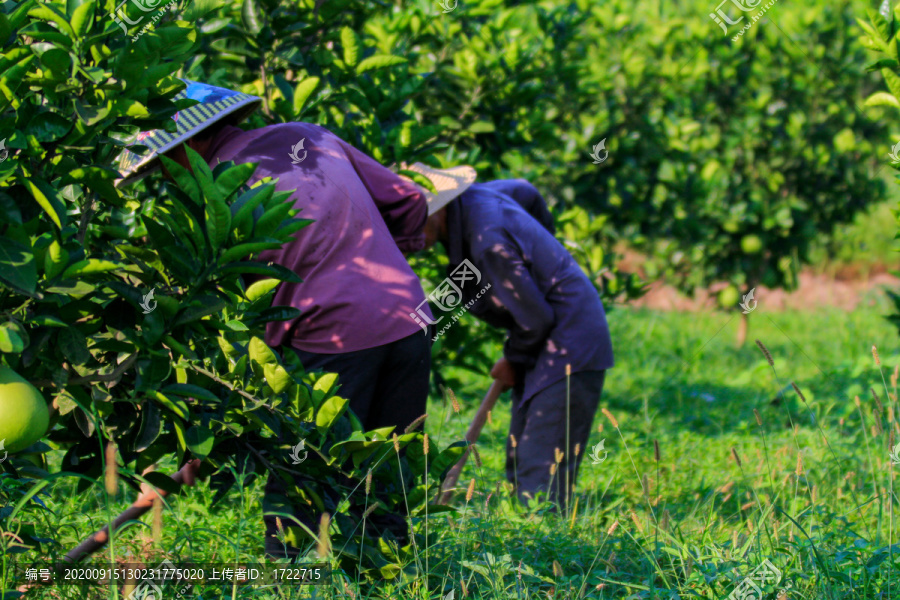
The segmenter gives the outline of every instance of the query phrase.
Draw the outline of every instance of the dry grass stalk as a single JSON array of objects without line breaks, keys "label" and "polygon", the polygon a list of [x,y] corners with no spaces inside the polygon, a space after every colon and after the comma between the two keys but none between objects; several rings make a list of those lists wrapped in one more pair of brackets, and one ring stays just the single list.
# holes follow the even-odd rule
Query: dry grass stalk
[{"label": "dry grass stalk", "polygon": [[476,483],[474,478],[472,478],[469,483],[466,495],[466,502],[470,502],[472,498],[474,493],[475,487],[475,483]]},{"label": "dry grass stalk", "polygon": [[511,447],[514,449],[517,448],[517,441],[516,437],[512,434],[510,434]]},{"label": "dry grass stalk", "polygon": [[155,496],[152,502],[152,537],[155,544],[160,545],[162,538],[162,517],[163,507],[162,498],[158,496]]},{"label": "dry grass stalk", "polygon": [[399,440],[398,436],[395,432],[393,435],[393,443],[396,453],[399,454],[400,450]]},{"label": "dry grass stalk", "polygon": [[760,349],[764,355],[769,365],[770,366],[774,366],[774,362],[772,357],[769,351],[766,347],[759,339],[755,340],[757,345]]},{"label": "dry grass stalk", "polygon": [[427,433],[424,435],[423,444],[424,454],[427,456],[429,453],[429,436]]},{"label": "dry grass stalk", "polygon": [[739,467],[742,467],[742,463],[740,458],[735,448],[733,447],[732,446],[731,451],[733,456],[737,463]]},{"label": "dry grass stalk", "polygon": [[873,345],[872,348],[872,352],[876,365],[876,366],[880,367],[881,366],[881,362],[875,345]]},{"label": "dry grass stalk", "polygon": [[580,443],[576,443],[574,450],[574,456],[577,458],[580,454],[580,452],[581,448]]},{"label": "dry grass stalk", "polygon": [[611,423],[614,428],[619,429],[618,423],[616,419],[608,409],[604,408],[600,410],[607,418]]},{"label": "dry grass stalk", "polygon": [[658,440],[654,440],[654,448],[655,460],[658,464],[660,462],[661,456],[660,452],[660,448]]},{"label": "dry grass stalk", "polygon": [[874,399],[876,405],[880,414],[883,414],[883,406],[880,401],[880,399],[874,389],[875,388],[870,388],[870,391]]},{"label": "dry grass stalk", "polygon": [[753,410],[758,426],[762,427],[762,422],[761,417],[758,411],[754,408]]},{"label": "dry grass stalk", "polygon": [[417,428],[428,416],[427,414],[423,414],[412,422],[404,431],[404,433],[409,433]]},{"label": "dry grass stalk", "polygon": [[476,444],[472,444],[470,447],[475,463],[478,468],[482,468],[482,461]]},{"label": "dry grass stalk", "polygon": [[372,479],[373,478],[371,469],[369,470],[366,476],[365,492],[367,496],[370,494]]},{"label": "dry grass stalk", "polygon": [[116,456],[116,446],[111,442],[107,444],[105,456],[106,462],[105,485],[107,493],[111,496],[116,496],[118,489],[118,476]]},{"label": "dry grass stalk", "polygon": [[791,381],[791,384],[793,388],[798,395],[806,405],[807,401],[804,395],[797,384],[793,381]]},{"label": "dry grass stalk", "polygon": [[320,559],[324,559],[328,557],[331,551],[330,536],[330,515],[327,513],[323,513],[320,522],[318,540],[317,552]]},{"label": "dry grass stalk", "polygon": [[452,389],[448,389],[448,392],[454,412],[458,414],[460,413],[460,405]]}]

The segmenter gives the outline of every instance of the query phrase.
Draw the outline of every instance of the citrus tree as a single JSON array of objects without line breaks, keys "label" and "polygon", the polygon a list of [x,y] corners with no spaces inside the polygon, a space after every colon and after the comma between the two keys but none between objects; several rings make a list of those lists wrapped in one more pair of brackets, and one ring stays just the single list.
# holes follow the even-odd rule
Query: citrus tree
[{"label": "citrus tree", "polygon": [[[421,432],[365,431],[339,394],[337,377],[308,375],[292,353],[282,356],[263,342],[265,324],[297,315],[296,308],[271,306],[275,286],[298,277],[282,266],[254,261],[256,253],[283,244],[308,222],[295,218],[289,195],[265,181],[251,183],[255,165],[218,165],[212,172],[197,154],[189,152],[193,172],[169,162],[172,182],[153,177],[126,192],[116,187],[115,156],[142,130],[174,127],[173,113],[193,102],[172,99],[185,86],[176,76],[199,48],[200,32],[186,21],[161,22],[138,37],[140,18],[127,37],[111,17],[116,5],[96,0],[40,3],[30,0],[1,12],[0,135],[9,151],[0,169],[0,374],[16,373],[51,404],[50,430],[41,441],[20,449],[0,465],[0,499],[4,505],[27,501],[47,481],[76,476],[79,493],[93,486],[105,467],[107,444],[114,443],[120,479],[133,491],[143,482],[174,492],[178,484],[149,468],[167,457],[179,464],[198,457],[220,500],[241,474],[276,473],[287,480],[289,498],[332,515],[332,535],[341,560],[376,569],[375,577],[396,576],[405,549],[364,543],[366,532],[356,524],[364,509],[379,515],[427,503],[443,474],[462,453],[458,445],[440,452],[433,443],[426,460]],[[52,531],[41,531],[39,502],[31,513],[0,511],[3,553],[60,552]],[[299,471],[288,460],[290,448],[303,439],[311,455]],[[285,541],[301,544],[310,537],[286,521]],[[64,454],[58,467],[51,467],[45,456],[52,449]],[[10,394],[0,392],[0,407],[10,402]]]}]

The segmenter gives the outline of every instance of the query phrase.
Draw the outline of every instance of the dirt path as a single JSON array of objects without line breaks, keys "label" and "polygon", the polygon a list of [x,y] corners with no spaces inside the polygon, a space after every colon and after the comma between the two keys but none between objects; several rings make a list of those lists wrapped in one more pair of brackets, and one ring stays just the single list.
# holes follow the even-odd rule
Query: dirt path
[{"label": "dirt path", "polygon": [[[835,276],[804,271],[799,277],[800,283],[799,288],[789,293],[779,289],[771,290],[761,286],[756,288],[755,299],[769,310],[797,309],[802,310],[827,306],[853,310],[862,303],[874,307],[878,295],[883,295],[885,288],[900,289],[900,278],[885,272],[874,273],[865,277],[849,272]],[[691,312],[710,309],[716,307],[716,294],[727,284],[716,284],[708,290],[699,290],[694,298],[687,297],[679,293],[674,287],[657,282],[650,285],[648,293],[630,305],[663,310],[673,310]]]}]

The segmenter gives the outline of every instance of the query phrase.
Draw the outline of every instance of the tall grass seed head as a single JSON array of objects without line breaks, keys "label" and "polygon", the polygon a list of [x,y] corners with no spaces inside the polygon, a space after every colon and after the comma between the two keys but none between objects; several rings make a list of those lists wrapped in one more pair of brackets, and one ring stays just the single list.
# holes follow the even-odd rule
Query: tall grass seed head
[{"label": "tall grass seed head", "polygon": [[774,361],[769,351],[766,347],[759,339],[755,340],[757,345],[760,349],[764,355],[769,365],[770,366],[774,366]]}]

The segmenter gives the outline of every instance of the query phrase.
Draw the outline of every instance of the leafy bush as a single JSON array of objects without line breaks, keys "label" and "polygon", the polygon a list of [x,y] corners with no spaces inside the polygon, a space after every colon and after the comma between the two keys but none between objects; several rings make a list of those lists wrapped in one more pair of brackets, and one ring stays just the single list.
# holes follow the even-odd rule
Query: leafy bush
[{"label": "leafy bush", "polygon": [[[80,492],[102,476],[106,439],[118,445],[121,477],[135,491],[143,480],[173,492],[177,486],[163,474],[143,472],[165,457],[201,459],[220,500],[235,480],[234,472],[285,474],[289,448],[304,438],[313,457],[303,464],[303,489],[289,485],[289,496],[334,515],[332,538],[350,562],[358,561],[363,532],[348,515],[376,505],[376,514],[419,505],[432,496],[440,477],[462,453],[458,446],[440,452],[432,445],[426,465],[420,432],[399,435],[400,455],[388,429],[367,433],[338,394],[336,377],[307,375],[292,352],[282,358],[262,341],[266,323],[296,316],[297,309],[270,306],[278,282],[299,280],[285,267],[252,261],[257,252],[279,246],[308,222],[295,218],[287,194],[266,181],[247,187],[256,165],[218,165],[212,172],[196,153],[189,152],[194,174],[169,161],[174,184],[151,179],[130,199],[115,187],[112,160],[138,130],[173,126],[174,96],[184,85],[173,76],[195,51],[198,31],[180,21],[144,34],[132,44],[106,15],[114,5],[87,2],[25,3],[0,18],[0,39],[8,39],[2,70],[0,138],[7,138],[11,154],[0,166],[0,314],[0,349],[4,362],[40,388],[53,403],[52,430],[46,440],[0,466],[22,480],[53,478],[43,454],[50,448],[65,450],[60,472],[80,476]],[[0,513],[0,529],[16,528],[32,546],[48,533],[19,528]],[[367,546],[368,564],[391,570],[377,546]],[[363,484],[370,471],[376,485],[370,498]],[[288,528],[288,541],[304,536]]]}]

